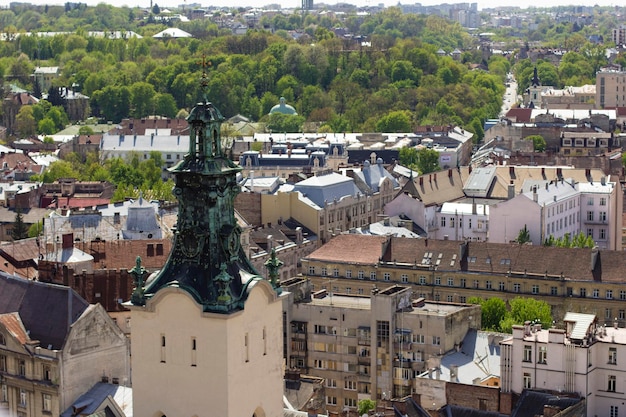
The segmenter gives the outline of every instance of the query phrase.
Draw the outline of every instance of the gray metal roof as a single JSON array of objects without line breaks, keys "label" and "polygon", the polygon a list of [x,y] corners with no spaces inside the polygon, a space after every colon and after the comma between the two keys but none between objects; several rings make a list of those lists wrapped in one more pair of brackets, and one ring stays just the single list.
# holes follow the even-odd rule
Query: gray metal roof
[{"label": "gray metal roof", "polygon": [[108,416],[111,414],[105,413],[99,413],[105,410],[98,410],[108,398],[113,399],[116,404],[123,412],[126,417],[133,417],[132,406],[133,406],[132,397],[132,388],[114,384],[99,382],[94,385],[91,389],[82,395],[66,410],[59,417],[71,417],[77,415],[74,410],[81,410],[79,415],[84,416]]},{"label": "gray metal roof", "polygon": [[353,179],[336,173],[331,174],[315,176],[294,185],[294,190],[299,191],[319,207],[324,207],[326,202],[332,202],[336,199],[339,200],[344,197],[349,196],[355,196],[359,191],[354,182]]},{"label": "gray metal roof", "polygon": [[31,339],[40,341],[41,346],[61,350],[71,326],[90,305],[73,290],[66,286],[37,282],[11,276],[0,271],[0,314],[18,312],[25,328],[29,333]]}]

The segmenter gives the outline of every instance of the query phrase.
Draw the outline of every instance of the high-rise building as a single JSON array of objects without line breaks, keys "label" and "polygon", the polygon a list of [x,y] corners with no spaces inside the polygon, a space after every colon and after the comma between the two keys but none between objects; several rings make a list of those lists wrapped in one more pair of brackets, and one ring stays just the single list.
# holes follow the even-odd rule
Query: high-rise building
[{"label": "high-rise building", "polygon": [[282,323],[282,307],[276,277],[280,263],[274,255],[266,264],[272,283],[259,276],[246,257],[240,244],[240,229],[234,218],[234,199],[239,190],[235,175],[241,170],[222,151],[220,132],[223,116],[206,98],[195,106],[188,117],[190,128],[190,149],[181,162],[171,169],[176,179],[175,194],[179,202],[179,213],[172,252],[164,268],[148,278],[139,258],[131,271],[136,285],[129,304],[133,328],[131,333],[133,366],[133,411],[135,415],[156,417],[173,416],[275,417],[283,414]]}]

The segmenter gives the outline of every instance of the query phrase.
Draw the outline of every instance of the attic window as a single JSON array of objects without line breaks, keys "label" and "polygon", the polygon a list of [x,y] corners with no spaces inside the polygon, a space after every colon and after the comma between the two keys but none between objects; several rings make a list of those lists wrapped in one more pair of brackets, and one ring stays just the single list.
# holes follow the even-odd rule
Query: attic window
[{"label": "attic window", "polygon": [[0,333],[0,345],[6,345],[6,340],[4,334]]},{"label": "attic window", "polygon": [[511,261],[510,259],[504,258],[506,259],[501,259],[500,264],[503,265],[510,265]]},{"label": "attic window", "polygon": [[154,256],[154,245],[152,244],[148,244],[147,247],[147,256],[150,257]]},{"label": "attic window", "polygon": [[491,264],[491,259],[492,258],[488,257],[487,256],[486,261],[487,264]]},{"label": "attic window", "polygon": [[469,257],[469,259],[468,259],[470,263],[475,263],[477,258],[475,257]]}]

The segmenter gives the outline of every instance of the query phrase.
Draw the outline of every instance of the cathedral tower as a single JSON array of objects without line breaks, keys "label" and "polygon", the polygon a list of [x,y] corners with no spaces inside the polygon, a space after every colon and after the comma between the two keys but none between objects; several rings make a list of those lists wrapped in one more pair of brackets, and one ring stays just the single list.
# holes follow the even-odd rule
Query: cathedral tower
[{"label": "cathedral tower", "polygon": [[282,367],[282,308],[276,280],[268,281],[259,276],[246,257],[240,245],[240,230],[234,216],[234,199],[239,190],[235,177],[241,169],[225,156],[221,148],[220,127],[224,118],[206,97],[192,109],[187,119],[190,129],[189,152],[181,162],[171,169],[176,179],[174,193],[179,202],[179,212],[172,253],[162,270],[147,278],[139,257],[136,266],[131,270],[136,286],[128,306],[131,311],[132,328],[131,335],[134,415],[144,417],[248,417],[277,417],[282,415],[283,372]]}]

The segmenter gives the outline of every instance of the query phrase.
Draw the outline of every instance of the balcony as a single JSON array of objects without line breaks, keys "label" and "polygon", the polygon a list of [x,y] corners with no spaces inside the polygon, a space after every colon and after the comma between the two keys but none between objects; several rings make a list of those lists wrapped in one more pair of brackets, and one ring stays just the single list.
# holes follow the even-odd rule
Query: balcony
[{"label": "balcony", "polygon": [[412,346],[412,344],[411,342],[403,341],[404,342],[395,341],[394,344],[394,351],[398,352],[405,351],[405,352],[411,350]]},{"label": "balcony", "polygon": [[365,346],[370,346],[371,344],[371,338],[369,337],[363,337],[359,336],[358,339],[358,345]]},{"label": "balcony", "polygon": [[365,355],[363,356],[359,355],[358,358],[358,364],[363,365],[369,365],[371,361],[371,357],[369,355]]}]

